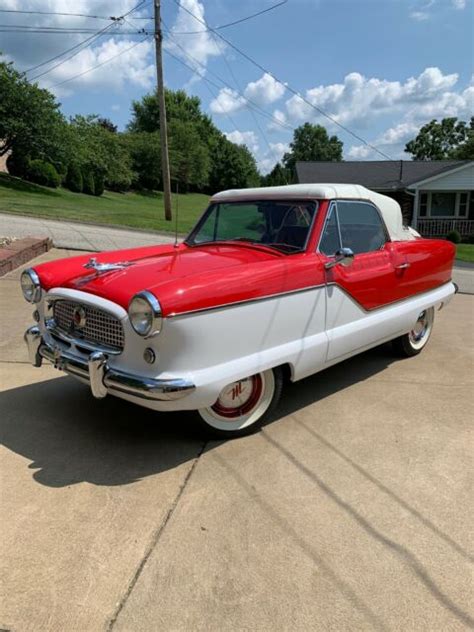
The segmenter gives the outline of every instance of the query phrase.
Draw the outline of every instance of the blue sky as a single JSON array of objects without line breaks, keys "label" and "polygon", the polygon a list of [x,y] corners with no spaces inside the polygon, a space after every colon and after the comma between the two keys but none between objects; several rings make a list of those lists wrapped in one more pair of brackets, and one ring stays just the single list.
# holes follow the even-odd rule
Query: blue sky
[{"label": "blue sky", "polygon": [[[320,109],[394,159],[402,157],[405,142],[414,136],[421,125],[435,117],[457,116],[466,120],[474,109],[473,60],[473,0],[288,0],[284,5],[244,23],[219,31],[229,40]],[[294,127],[307,120],[324,125],[343,140],[346,159],[376,159],[382,157],[338,127],[209,32],[180,36],[183,31],[200,31],[205,27],[171,0],[162,0],[164,24],[172,31],[167,36],[166,50],[188,63],[221,88],[214,87],[165,54],[165,77],[167,85],[198,95],[215,122],[234,142],[245,142],[254,153],[262,170],[267,172],[286,149]],[[125,34],[105,36],[55,68],[61,59],[27,74],[32,80],[42,71],[50,70],[37,81],[56,92],[66,114],[99,112],[123,128],[130,117],[130,102],[153,89],[155,78],[152,40],[133,46],[144,37]],[[0,49],[22,69],[29,69],[85,39],[88,35],[0,34]],[[0,8],[117,15],[133,8],[139,0],[0,0]],[[272,6],[278,0],[180,0],[183,7],[212,26],[224,24]],[[108,22],[90,19],[2,13],[1,23],[102,28]],[[123,32],[151,24],[135,18],[151,15],[151,6],[146,5],[130,15],[129,22],[119,27]],[[269,116],[250,111],[256,104]],[[81,72],[83,76],[67,81]],[[101,67],[88,71],[101,62]]]}]

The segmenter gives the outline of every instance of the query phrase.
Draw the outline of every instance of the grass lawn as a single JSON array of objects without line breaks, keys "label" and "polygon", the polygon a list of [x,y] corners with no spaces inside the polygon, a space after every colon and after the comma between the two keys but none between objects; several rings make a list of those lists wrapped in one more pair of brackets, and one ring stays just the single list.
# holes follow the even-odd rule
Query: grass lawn
[{"label": "grass lawn", "polygon": [[[10,177],[5,174],[0,174],[0,212],[4,212],[53,219],[74,220],[104,224],[108,224],[160,231],[174,232],[175,216],[172,222],[164,221],[163,194],[150,192],[121,194],[106,191],[102,196],[98,197],[75,193],[63,188],[51,189]],[[179,206],[178,232],[185,233],[191,229],[208,204],[209,195],[191,193],[187,194],[173,195],[173,214],[175,213],[177,197]]]},{"label": "grass lawn", "polygon": [[457,244],[456,249],[457,250],[456,255],[456,259],[462,261],[474,263],[474,244]]}]

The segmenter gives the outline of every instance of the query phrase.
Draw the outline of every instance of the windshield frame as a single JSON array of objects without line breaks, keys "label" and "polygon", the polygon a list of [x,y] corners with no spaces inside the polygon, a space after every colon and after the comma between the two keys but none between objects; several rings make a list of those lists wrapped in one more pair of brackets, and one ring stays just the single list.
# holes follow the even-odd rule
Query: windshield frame
[{"label": "windshield frame", "polygon": [[[251,198],[253,199],[211,200],[209,205],[185,239],[183,243],[189,247],[195,247],[212,245],[227,244],[247,245],[253,247],[263,247],[286,255],[299,254],[306,252],[320,207],[319,200],[307,198],[305,199],[292,198],[287,200],[284,198]],[[263,243],[234,239],[223,239],[211,240],[203,242],[194,242],[194,238],[206,221],[215,206],[222,204],[256,204],[273,201],[281,203],[285,202],[289,205],[306,204],[314,206],[314,212],[307,233],[305,242],[303,247],[293,250],[287,251],[277,247],[270,243]],[[292,247],[289,243],[287,247]]]}]

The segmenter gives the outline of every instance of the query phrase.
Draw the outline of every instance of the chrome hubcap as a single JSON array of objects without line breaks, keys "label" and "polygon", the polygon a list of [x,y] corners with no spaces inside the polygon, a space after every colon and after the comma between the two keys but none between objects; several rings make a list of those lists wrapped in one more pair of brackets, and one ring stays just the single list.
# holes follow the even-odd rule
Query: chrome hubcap
[{"label": "chrome hubcap", "polygon": [[414,328],[410,334],[411,338],[414,342],[418,342],[426,335],[428,328],[429,324],[426,311],[423,311],[418,318],[417,322]]},{"label": "chrome hubcap", "polygon": [[414,327],[409,334],[409,340],[412,347],[419,350],[425,345],[429,338],[433,324],[434,314],[433,308],[430,308],[421,312],[418,317]]}]

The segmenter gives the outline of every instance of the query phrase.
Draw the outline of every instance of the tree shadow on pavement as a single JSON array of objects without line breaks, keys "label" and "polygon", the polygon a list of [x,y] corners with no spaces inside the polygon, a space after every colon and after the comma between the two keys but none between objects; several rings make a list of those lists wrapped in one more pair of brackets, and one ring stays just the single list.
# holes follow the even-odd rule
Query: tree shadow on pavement
[{"label": "tree shadow on pavement", "polygon": [[[196,457],[200,452],[206,439],[200,430],[194,412],[158,413],[113,397],[95,400],[86,386],[69,377],[64,377],[17,388],[0,393],[0,407],[2,411],[1,438],[6,447],[32,461],[30,467],[37,482],[52,487],[61,487],[85,481],[98,485],[124,485],[175,467]],[[393,359],[385,348],[373,350],[296,384],[288,384],[275,419],[285,416],[384,370]],[[213,449],[219,442],[211,442],[206,449]]]}]

